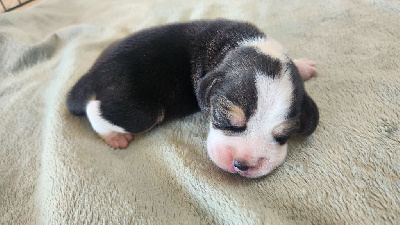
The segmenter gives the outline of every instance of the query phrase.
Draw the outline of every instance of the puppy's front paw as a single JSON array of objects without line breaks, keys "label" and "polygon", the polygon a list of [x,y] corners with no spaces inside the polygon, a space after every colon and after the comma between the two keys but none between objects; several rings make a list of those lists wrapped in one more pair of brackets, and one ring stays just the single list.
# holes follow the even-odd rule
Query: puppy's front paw
[{"label": "puppy's front paw", "polygon": [[108,145],[116,150],[117,149],[124,149],[128,147],[129,142],[133,140],[133,136],[129,133],[122,133],[112,132],[111,134],[107,135],[100,135],[108,144]]},{"label": "puppy's front paw", "polygon": [[306,58],[300,58],[302,59],[293,60],[293,61],[298,69],[301,76],[304,81],[305,81],[316,75],[317,75],[317,70],[315,67],[315,62]]}]

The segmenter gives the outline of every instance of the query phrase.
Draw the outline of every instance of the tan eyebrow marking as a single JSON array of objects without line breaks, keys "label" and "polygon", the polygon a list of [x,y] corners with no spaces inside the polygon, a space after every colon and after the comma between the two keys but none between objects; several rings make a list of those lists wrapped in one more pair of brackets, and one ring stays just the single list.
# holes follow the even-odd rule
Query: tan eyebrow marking
[{"label": "tan eyebrow marking", "polygon": [[297,124],[296,120],[286,120],[273,128],[271,134],[275,137],[280,136],[287,135],[292,131],[293,131],[297,128]]},{"label": "tan eyebrow marking", "polygon": [[243,127],[246,123],[246,119],[244,111],[238,106],[235,105],[234,104],[230,110],[228,118],[233,126],[239,127]]},{"label": "tan eyebrow marking", "polygon": [[217,100],[217,104],[219,108],[219,109],[226,118],[227,119],[228,119],[232,126],[237,127],[244,127],[246,124],[246,118],[244,110],[240,107],[236,105],[225,97],[222,97]]}]

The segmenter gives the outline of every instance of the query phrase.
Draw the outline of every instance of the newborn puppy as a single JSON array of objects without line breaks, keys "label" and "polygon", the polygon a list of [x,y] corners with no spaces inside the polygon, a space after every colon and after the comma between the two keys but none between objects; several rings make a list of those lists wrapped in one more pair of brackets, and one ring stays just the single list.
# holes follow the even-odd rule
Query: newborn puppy
[{"label": "newborn puppy", "polygon": [[67,107],[75,115],[86,115],[95,131],[113,148],[126,148],[135,135],[148,131],[160,122],[185,116],[200,110],[210,115],[210,129],[207,141],[207,147],[209,155],[215,164],[226,171],[253,178],[268,174],[283,162],[287,153],[287,141],[294,132],[309,136],[316,128],[319,117],[317,106],[305,91],[302,78],[306,80],[316,74],[314,62],[304,59],[292,61],[285,53],[280,44],[269,38],[252,24],[225,20],[213,20],[174,24],[152,28],[138,32],[124,39],[111,44],[99,57],[92,67],[77,83],[68,94]]}]

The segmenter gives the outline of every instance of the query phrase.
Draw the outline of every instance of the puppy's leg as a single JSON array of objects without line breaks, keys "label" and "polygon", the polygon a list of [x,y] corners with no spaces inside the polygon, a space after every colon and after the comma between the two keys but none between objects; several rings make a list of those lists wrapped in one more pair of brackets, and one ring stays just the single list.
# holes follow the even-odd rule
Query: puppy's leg
[{"label": "puppy's leg", "polygon": [[306,58],[303,58],[294,60],[293,61],[298,69],[299,72],[303,80],[305,81],[309,79],[317,74],[317,70],[315,67],[315,62],[310,60]]},{"label": "puppy's leg", "polygon": [[93,128],[109,145],[115,149],[124,149],[128,147],[129,142],[133,140],[133,134],[137,134],[145,132],[149,130],[154,126],[163,120],[163,112],[159,113],[155,110],[148,107],[141,107],[133,102],[132,100],[121,101],[121,98],[113,98],[103,97],[98,100],[90,100],[86,108],[86,114]]}]

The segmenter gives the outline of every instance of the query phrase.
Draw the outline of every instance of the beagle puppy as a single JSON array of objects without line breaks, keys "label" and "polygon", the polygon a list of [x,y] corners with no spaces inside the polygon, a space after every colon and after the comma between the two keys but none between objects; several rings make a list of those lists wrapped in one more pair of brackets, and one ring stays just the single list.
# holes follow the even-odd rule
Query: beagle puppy
[{"label": "beagle puppy", "polygon": [[126,148],[135,135],[148,131],[161,122],[186,116],[200,110],[210,116],[210,128],[207,140],[207,149],[210,157],[217,166],[229,172],[252,178],[264,176],[283,163],[287,153],[287,140],[295,133],[300,133],[306,136],[313,133],[318,123],[319,115],[317,106],[305,91],[303,81],[317,74],[315,63],[307,59],[291,60],[280,44],[249,23],[225,20],[206,20],[184,23],[179,23],[156,27],[144,30],[111,44],[98,58],[92,67],[72,88],[67,97],[67,108],[75,115],[86,115],[95,131],[112,147],[116,149]]}]

